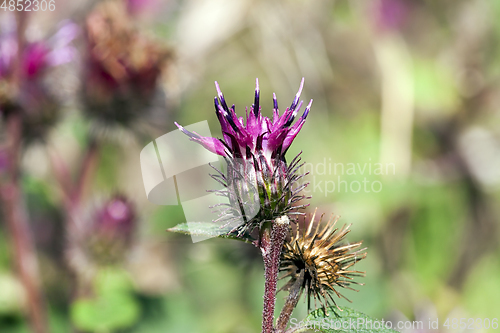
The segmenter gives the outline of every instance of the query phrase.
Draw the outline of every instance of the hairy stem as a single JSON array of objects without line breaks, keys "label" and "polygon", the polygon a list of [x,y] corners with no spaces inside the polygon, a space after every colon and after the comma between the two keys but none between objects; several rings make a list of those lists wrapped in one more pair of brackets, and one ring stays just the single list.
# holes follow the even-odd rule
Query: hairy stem
[{"label": "hairy stem", "polygon": [[279,317],[277,322],[276,333],[280,333],[285,332],[286,327],[290,319],[292,313],[295,308],[296,307],[302,293],[302,287],[304,280],[304,270],[302,270],[298,278],[289,289],[289,294],[286,300]]},{"label": "hairy stem", "polygon": [[274,314],[279,266],[280,258],[284,240],[288,232],[289,224],[289,220],[287,216],[283,216],[278,218],[272,223],[265,224],[262,229],[259,246],[262,253],[265,269],[265,285],[262,330],[263,333],[274,333]]}]

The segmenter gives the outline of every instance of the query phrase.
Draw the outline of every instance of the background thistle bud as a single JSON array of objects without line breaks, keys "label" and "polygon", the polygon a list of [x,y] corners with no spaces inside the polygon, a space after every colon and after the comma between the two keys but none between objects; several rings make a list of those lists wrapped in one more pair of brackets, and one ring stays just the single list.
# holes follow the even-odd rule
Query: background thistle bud
[{"label": "background thistle bud", "polygon": [[338,216],[333,217],[322,227],[322,215],[315,228],[313,228],[316,210],[310,220],[306,231],[305,224],[302,231],[299,225],[296,231],[289,241],[284,244],[280,266],[280,271],[284,273],[281,278],[290,278],[281,290],[288,290],[293,294],[295,288],[299,288],[298,297],[305,290],[309,310],[311,306],[311,298],[319,300],[326,314],[328,305],[337,305],[332,296],[333,292],[339,297],[350,301],[335,288],[340,287],[353,290],[349,285],[360,284],[352,279],[355,277],[364,276],[364,272],[351,269],[353,265],[366,257],[365,249],[354,250],[359,248],[363,242],[351,243],[342,242],[350,231],[345,224],[341,229],[335,228]]},{"label": "background thistle bud", "polygon": [[116,195],[105,204],[101,211],[98,212],[95,220],[95,227],[99,233],[108,234],[112,237],[120,237],[128,241],[134,228],[136,217],[135,211],[131,203],[128,199],[121,195]]},{"label": "background thistle bud", "polygon": [[231,230],[241,236],[266,222],[273,221],[277,218],[286,215],[298,214],[295,210],[307,206],[296,203],[306,197],[299,194],[306,184],[294,189],[294,185],[305,175],[298,174],[300,158],[296,156],[288,166],[285,157],[286,152],[304,124],[311,107],[312,101],[308,104],[303,114],[295,124],[293,123],[302,105],[299,101],[304,82],[302,78],[299,90],[291,104],[281,116],[279,113],[277,99],[273,93],[273,115],[272,119],[262,116],[261,112],[259,83],[257,78],[255,92],[254,103],[251,108],[246,110],[246,123],[235,113],[235,105],[229,107],[216,81],[217,95],[214,99],[215,111],[222,128],[223,139],[204,137],[188,131],[176,123],[180,130],[189,136],[191,140],[199,143],[212,152],[224,157],[227,164],[226,171],[212,176],[225,188],[217,192],[229,199],[229,207],[222,210],[220,217],[216,222],[220,222],[224,225],[238,226]]},{"label": "background thistle bud", "polygon": [[159,95],[163,96],[158,88],[157,83],[170,52],[155,41],[140,33],[130,22],[132,18],[127,11],[126,4],[122,2],[113,1],[102,3],[96,6],[86,19],[86,31],[87,55],[83,88],[83,101],[85,105],[85,111],[91,119],[97,120],[97,124],[107,126],[119,124],[125,127],[132,125],[135,120],[147,114],[146,110],[152,105],[155,98]]},{"label": "background thistle bud", "polygon": [[88,253],[93,262],[100,264],[107,264],[116,262],[123,258],[127,248],[131,243],[136,223],[136,213],[133,204],[125,197],[121,195],[116,195],[94,210],[91,216],[92,220],[92,225],[89,229],[88,241],[87,245]]}]

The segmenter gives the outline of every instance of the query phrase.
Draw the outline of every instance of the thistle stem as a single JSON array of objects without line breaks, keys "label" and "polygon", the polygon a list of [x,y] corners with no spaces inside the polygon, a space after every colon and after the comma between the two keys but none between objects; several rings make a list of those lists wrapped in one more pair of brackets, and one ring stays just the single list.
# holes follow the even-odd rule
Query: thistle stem
[{"label": "thistle stem", "polygon": [[21,142],[22,120],[20,115],[16,113],[7,119],[7,128],[9,144],[9,163],[8,176],[4,183],[0,185],[0,197],[3,207],[6,222],[11,236],[13,240],[14,250],[14,258],[18,274],[26,292],[29,318],[33,333],[43,333],[47,332],[45,314],[42,293],[40,289],[38,264],[36,252],[23,201],[20,183],[20,169],[19,164],[21,148]]},{"label": "thistle stem", "polygon": [[[7,151],[9,163],[6,180],[0,184],[0,198],[6,223],[13,241],[14,249],[14,259],[20,280],[26,292],[29,320],[33,333],[47,333],[47,323],[45,315],[42,292],[40,288],[38,262],[27,215],[24,204],[20,180],[20,162],[22,151],[22,139],[23,121],[21,112],[17,109],[5,120],[8,145]],[[16,14],[17,29],[17,54],[22,56],[25,44],[25,30],[27,23],[27,12],[21,11]],[[22,57],[17,56],[13,65],[13,76],[10,82],[13,88],[13,95],[17,97],[24,74],[22,68]]]},{"label": "thistle stem", "polygon": [[90,183],[99,159],[99,147],[98,143],[94,137],[90,137],[86,149],[85,155],[82,164],[72,195],[72,203],[76,206],[78,206],[83,195]]},{"label": "thistle stem", "polygon": [[286,327],[290,319],[292,313],[295,308],[296,307],[302,293],[303,288],[302,287],[304,280],[304,270],[302,270],[299,276],[292,286],[290,287],[288,296],[283,307],[277,322],[276,333],[280,333],[285,332]]},{"label": "thistle stem", "polygon": [[260,247],[262,253],[265,269],[265,285],[262,330],[262,333],[274,333],[274,314],[279,266],[281,253],[284,241],[288,232],[289,224],[289,220],[287,216],[278,217],[273,223],[268,223],[264,225],[261,234],[259,247]]}]

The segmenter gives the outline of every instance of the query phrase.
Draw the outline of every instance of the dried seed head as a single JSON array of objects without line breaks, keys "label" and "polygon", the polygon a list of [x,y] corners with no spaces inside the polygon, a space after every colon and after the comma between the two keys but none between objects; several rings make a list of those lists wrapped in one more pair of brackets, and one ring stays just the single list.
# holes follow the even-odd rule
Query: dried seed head
[{"label": "dried seed head", "polygon": [[335,288],[340,287],[353,290],[349,285],[358,283],[352,279],[356,277],[364,276],[364,272],[353,270],[352,265],[366,257],[365,249],[358,249],[362,242],[353,243],[343,242],[346,234],[350,231],[346,225],[341,228],[335,228],[338,216],[333,217],[322,227],[322,215],[315,228],[313,228],[316,210],[310,220],[306,230],[305,228],[306,222],[305,218],[302,230],[299,223],[296,231],[289,242],[285,242],[280,265],[280,272],[284,273],[280,278],[291,278],[281,289],[286,290],[293,288],[301,288],[301,292],[305,290],[309,310],[311,298],[318,299],[323,309],[327,314],[327,307],[336,303],[332,296],[332,292],[341,298],[350,301]]}]

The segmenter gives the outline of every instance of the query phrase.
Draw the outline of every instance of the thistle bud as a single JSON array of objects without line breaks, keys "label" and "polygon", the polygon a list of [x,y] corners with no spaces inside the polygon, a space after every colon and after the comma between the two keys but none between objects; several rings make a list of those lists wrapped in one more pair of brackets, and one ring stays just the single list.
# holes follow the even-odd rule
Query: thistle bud
[{"label": "thistle bud", "polygon": [[252,231],[266,222],[272,222],[281,216],[299,214],[296,210],[307,206],[297,203],[306,197],[299,193],[306,185],[294,186],[303,175],[297,173],[301,165],[299,156],[295,157],[289,165],[285,158],[285,154],[305,122],[313,100],[311,100],[301,117],[293,124],[302,105],[299,101],[304,81],[301,82],[299,90],[290,106],[280,116],[276,97],[273,93],[273,115],[272,120],[261,115],[259,82],[257,78],[254,103],[246,115],[246,122],[236,114],[234,104],[229,108],[217,82],[215,83],[218,95],[214,100],[215,111],[222,129],[223,139],[204,137],[188,131],[176,123],[180,130],[210,151],[223,157],[227,164],[226,171],[213,176],[224,188],[215,192],[228,198],[228,207],[222,210],[220,217],[216,222],[220,222],[224,225],[238,225],[231,230],[241,236]]},{"label": "thistle bud", "polygon": [[127,248],[131,243],[136,223],[136,215],[135,210],[132,204],[128,199],[121,195],[116,195],[105,203],[95,211],[93,219],[93,227],[91,231],[89,247],[93,259],[98,263],[107,263],[114,262],[122,258]]},{"label": "thistle bud", "polygon": [[123,196],[117,195],[105,204],[101,211],[98,212],[95,221],[95,226],[98,232],[108,234],[112,237],[121,237],[126,240],[129,240],[135,225],[136,218],[134,209],[129,201]]}]

